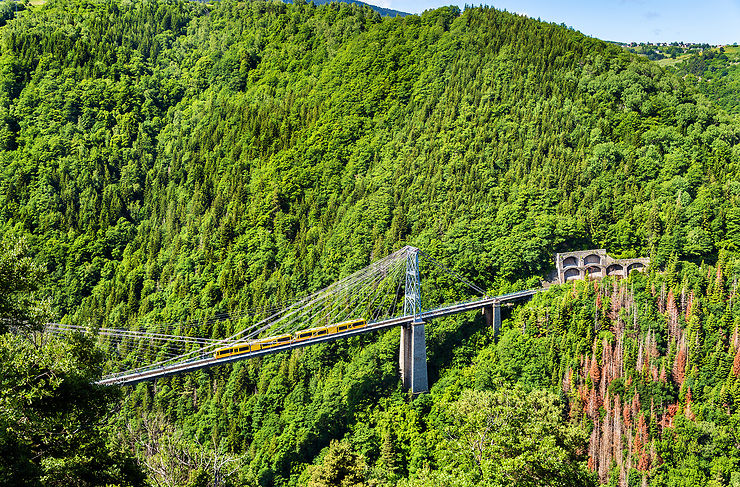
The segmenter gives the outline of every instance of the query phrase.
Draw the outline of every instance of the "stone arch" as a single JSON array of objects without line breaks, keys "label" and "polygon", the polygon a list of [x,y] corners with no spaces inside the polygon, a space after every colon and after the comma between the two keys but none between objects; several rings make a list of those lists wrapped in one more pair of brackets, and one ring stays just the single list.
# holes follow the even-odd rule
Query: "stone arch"
[{"label": "stone arch", "polygon": [[572,268],[567,270],[563,273],[564,281],[566,281],[567,283],[567,281],[580,278],[580,273],[578,269]]},{"label": "stone arch", "polygon": [[608,266],[606,270],[606,275],[608,276],[612,276],[616,275],[618,276],[622,276],[623,274],[624,269],[622,265],[618,264],[613,264],[609,266]]},{"label": "stone arch", "polygon": [[603,270],[600,266],[596,266],[592,265],[588,267],[587,266],[586,271],[590,278],[599,278],[603,277]]},{"label": "stone arch", "polygon": [[601,257],[595,254],[588,254],[584,259],[584,265],[594,264],[598,265],[601,264]]},{"label": "stone arch", "polygon": [[628,266],[628,273],[634,270],[641,271],[643,270],[645,266],[641,263],[640,262],[636,262],[631,264]]},{"label": "stone arch", "polygon": [[562,264],[564,268],[565,267],[577,266],[577,261],[576,257],[572,256],[571,256],[564,259]]}]

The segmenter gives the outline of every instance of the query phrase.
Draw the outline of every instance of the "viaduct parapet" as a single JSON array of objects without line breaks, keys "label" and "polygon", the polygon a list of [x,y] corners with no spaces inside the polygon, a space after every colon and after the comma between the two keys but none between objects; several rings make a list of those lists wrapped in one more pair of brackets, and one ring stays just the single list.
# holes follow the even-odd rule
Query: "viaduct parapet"
[{"label": "viaduct parapet", "polygon": [[632,270],[644,271],[650,262],[650,258],[615,259],[609,256],[604,248],[556,254],[556,266],[559,283],[563,283],[576,279],[583,279],[587,276],[591,278],[601,278],[607,276],[627,277]]}]

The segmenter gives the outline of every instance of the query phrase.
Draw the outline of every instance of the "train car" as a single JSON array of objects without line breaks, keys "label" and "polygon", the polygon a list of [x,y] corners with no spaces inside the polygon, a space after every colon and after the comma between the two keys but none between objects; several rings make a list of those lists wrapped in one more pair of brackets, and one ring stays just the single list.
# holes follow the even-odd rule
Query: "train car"
[{"label": "train car", "polygon": [[347,321],[300,331],[295,333],[294,341],[299,341],[311,338],[333,334],[364,327],[368,324],[365,319],[359,319],[357,320]]},{"label": "train car", "polygon": [[357,320],[353,320],[340,323],[337,324],[337,332],[345,331],[362,328],[368,325],[365,319],[359,319]]},{"label": "train car", "polygon": [[218,349],[215,351],[214,356],[217,359],[235,355],[267,349],[287,344],[291,342],[293,338],[291,334],[286,334],[273,337],[269,337],[250,342],[236,344],[231,346]]},{"label": "train car", "polygon": [[293,339],[297,341],[304,340],[310,338],[323,336],[332,333],[336,331],[335,325],[329,325],[327,326],[319,327],[300,331],[295,333],[295,338]]},{"label": "train car", "polygon": [[288,344],[293,340],[293,336],[289,334],[286,334],[273,337],[268,337],[257,341],[253,343],[252,347],[252,351],[262,350]]},{"label": "train car", "polygon": [[217,359],[249,352],[252,350],[252,345],[251,341],[246,343],[239,343],[235,345],[218,349],[215,351],[214,356]]}]

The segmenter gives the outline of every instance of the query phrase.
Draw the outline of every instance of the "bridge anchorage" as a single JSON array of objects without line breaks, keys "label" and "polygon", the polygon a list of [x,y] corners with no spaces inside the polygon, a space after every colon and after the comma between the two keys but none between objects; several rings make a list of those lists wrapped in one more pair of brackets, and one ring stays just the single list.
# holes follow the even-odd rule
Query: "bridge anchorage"
[{"label": "bridge anchorage", "polygon": [[[105,328],[90,330],[74,325],[47,324],[47,332],[60,333],[85,331],[98,334],[111,356],[111,361],[131,368],[105,376],[99,383],[105,385],[130,385],[159,378],[345,338],[400,325],[399,367],[403,386],[415,394],[428,391],[425,332],[425,324],[433,319],[482,309],[488,323],[497,335],[501,324],[501,305],[530,297],[541,289],[533,289],[491,297],[482,289],[446,267],[418,248],[408,246],[326,287],[275,311],[263,309],[239,313],[231,313],[216,317],[219,321],[228,320],[238,332],[225,339],[218,340],[186,336],[187,329],[180,324],[168,325],[172,330],[150,325],[141,330],[128,330]],[[448,281],[478,295],[475,299],[423,308],[422,303],[422,282],[420,270],[420,257],[433,268],[444,273]]]}]

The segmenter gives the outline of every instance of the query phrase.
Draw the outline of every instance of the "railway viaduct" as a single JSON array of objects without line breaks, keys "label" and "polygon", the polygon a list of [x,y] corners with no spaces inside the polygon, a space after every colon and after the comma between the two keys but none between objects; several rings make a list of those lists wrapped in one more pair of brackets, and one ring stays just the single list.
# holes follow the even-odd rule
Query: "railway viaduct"
[{"label": "railway viaduct", "polygon": [[632,270],[643,271],[650,264],[650,258],[615,259],[608,255],[605,249],[594,249],[556,254],[557,282],[564,283],[574,279],[595,278],[601,278],[607,276],[627,277]]}]

